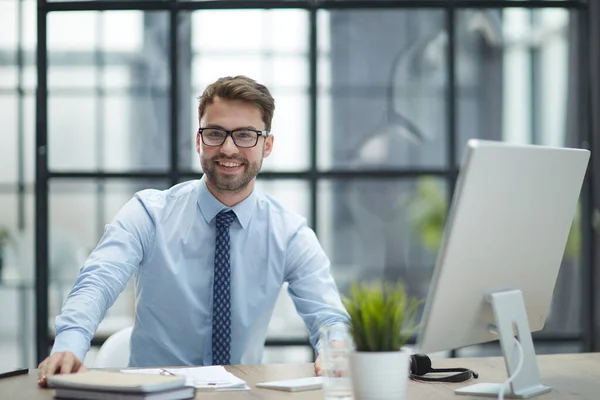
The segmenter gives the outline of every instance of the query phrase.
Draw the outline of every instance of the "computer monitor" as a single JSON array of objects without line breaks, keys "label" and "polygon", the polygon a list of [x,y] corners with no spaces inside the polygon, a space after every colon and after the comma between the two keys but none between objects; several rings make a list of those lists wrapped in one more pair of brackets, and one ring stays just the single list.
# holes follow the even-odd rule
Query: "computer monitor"
[{"label": "computer monitor", "polygon": [[[531,333],[543,329],[548,314],[557,277],[576,210],[590,155],[589,150],[513,144],[472,139],[467,144],[428,295],[417,340],[417,350],[421,353],[449,350],[499,339],[511,383],[502,389],[506,397],[527,398],[551,390],[542,384],[535,356]],[[497,396],[502,385],[482,383],[455,390],[457,394]]]}]

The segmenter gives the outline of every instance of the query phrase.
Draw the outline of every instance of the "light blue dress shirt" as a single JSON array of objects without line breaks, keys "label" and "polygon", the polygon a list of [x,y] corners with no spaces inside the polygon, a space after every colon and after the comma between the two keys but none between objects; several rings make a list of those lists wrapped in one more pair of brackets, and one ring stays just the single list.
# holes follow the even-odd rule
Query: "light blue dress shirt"
[{"label": "light blue dress shirt", "polygon": [[[86,261],[56,320],[56,337],[52,352],[71,351],[82,361],[89,348],[91,340],[101,320],[133,275],[136,295],[136,310],[131,342],[130,366],[212,365],[212,298],[216,215],[226,207],[209,192],[203,179],[177,185],[165,191],[149,189],[136,193],[107,226],[99,243]],[[270,196],[255,189],[249,197],[231,208],[237,217],[230,228],[231,252],[231,364],[255,364],[261,362],[268,325],[277,299],[284,282],[289,282],[289,292],[297,310],[309,329],[311,345],[317,348],[319,326],[346,323],[348,318],[330,271],[330,263],[312,229],[307,226],[305,219],[287,210]]]}]

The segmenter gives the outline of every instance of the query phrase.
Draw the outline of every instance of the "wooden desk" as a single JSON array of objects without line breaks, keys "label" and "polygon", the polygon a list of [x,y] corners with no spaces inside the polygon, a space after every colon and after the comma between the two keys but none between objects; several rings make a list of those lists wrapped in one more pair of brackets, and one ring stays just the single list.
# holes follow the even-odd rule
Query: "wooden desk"
[{"label": "wooden desk", "polygon": [[[600,399],[600,353],[589,354],[549,355],[539,356],[538,360],[543,382],[553,388],[552,392],[536,397],[541,400],[568,399]],[[265,381],[312,376],[314,372],[312,364],[283,364],[279,365],[248,365],[228,367],[228,370],[243,379],[252,387],[252,391],[236,392],[202,392],[197,394],[196,399],[211,398],[215,399],[270,400],[280,399],[313,400],[322,399],[324,394],[320,390],[295,393],[253,388],[255,383]],[[478,382],[502,382],[507,378],[502,358],[466,358],[434,360],[434,368],[453,367],[465,367],[473,369],[480,374],[479,380],[456,384],[424,383],[409,381],[408,387],[407,400],[434,399],[438,400],[451,399],[457,400],[478,399],[474,397],[459,396],[452,393],[455,388]],[[17,399],[40,400],[53,398],[53,390],[37,388],[37,371],[33,370],[30,374],[11,378],[0,379],[0,399],[19,400]]]}]

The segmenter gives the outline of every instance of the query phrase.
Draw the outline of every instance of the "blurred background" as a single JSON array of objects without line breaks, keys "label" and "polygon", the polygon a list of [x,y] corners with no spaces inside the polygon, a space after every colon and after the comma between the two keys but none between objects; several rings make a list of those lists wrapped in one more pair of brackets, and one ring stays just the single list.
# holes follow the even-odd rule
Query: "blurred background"
[{"label": "blurred background", "polygon": [[[54,320],[82,264],[117,211],[138,189],[161,188],[202,176],[194,146],[197,99],[207,85],[222,76],[244,74],[269,86],[276,100],[274,153],[266,161],[257,185],[309,220],[330,258],[335,279],[343,294],[355,279],[401,280],[412,295],[426,298],[465,143],[470,138],[588,148],[598,146],[598,64],[600,8],[596,1],[374,0],[243,0],[179,1],[174,0],[64,1],[0,0],[0,355],[0,367],[33,366],[49,352],[54,336]],[[596,258],[597,172],[591,167],[569,239],[546,328],[534,335],[537,354],[600,350],[600,323],[598,290],[600,266]],[[284,286],[271,322],[264,363],[313,361],[305,326],[297,315]],[[133,287],[128,287],[109,311],[95,337],[85,363],[92,366],[97,349],[109,335],[132,324],[134,307]],[[497,342],[453,351],[450,356],[500,355]]]}]

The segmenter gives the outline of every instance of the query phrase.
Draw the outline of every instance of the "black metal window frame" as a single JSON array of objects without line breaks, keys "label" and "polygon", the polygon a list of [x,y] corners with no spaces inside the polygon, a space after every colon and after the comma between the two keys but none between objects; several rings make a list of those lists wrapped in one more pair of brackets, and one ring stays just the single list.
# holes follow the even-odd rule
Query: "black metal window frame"
[{"label": "black metal window frame", "polygon": [[[181,169],[178,165],[178,83],[177,17],[179,12],[224,9],[303,9],[308,11],[309,17],[308,43],[309,47],[309,101],[310,165],[307,170],[294,172],[263,172],[260,179],[298,179],[308,181],[310,190],[310,225],[317,231],[318,216],[317,186],[320,181],[331,179],[369,178],[373,179],[402,178],[428,175],[444,178],[448,186],[448,198],[452,197],[458,172],[457,152],[456,61],[456,12],[461,9],[486,8],[566,8],[578,11],[582,17],[579,32],[580,49],[578,62],[582,91],[582,122],[590,119],[589,66],[586,59],[589,27],[587,17],[588,4],[581,0],[513,0],[288,0],[221,0],[199,1],[160,0],[88,1],[57,1],[37,0],[37,59],[35,200],[35,253],[36,267],[35,298],[36,352],[38,363],[48,355],[52,341],[49,332],[48,288],[49,284],[48,267],[48,190],[50,180],[73,179],[95,179],[162,178],[174,185],[183,179],[196,178],[201,175],[191,170]],[[336,10],[341,9],[444,9],[449,42],[447,58],[448,84],[446,99],[448,110],[446,121],[448,136],[447,167],[438,169],[383,170],[371,171],[319,170],[317,160],[317,124],[318,118],[317,95],[317,14],[319,10]],[[47,15],[52,12],[87,11],[107,11],[111,10],[168,11],[170,23],[169,35],[170,47],[170,158],[169,169],[165,171],[123,172],[83,172],[75,171],[53,172],[48,169],[48,80]],[[541,342],[578,341],[587,352],[596,349],[592,322],[595,316],[592,298],[594,275],[592,266],[594,256],[591,243],[592,227],[585,225],[582,252],[582,320],[584,325],[582,335],[534,335],[535,340]],[[591,221],[592,199],[591,169],[586,179],[582,199],[582,221]],[[592,143],[591,124],[585,123],[586,128],[581,133],[580,143]],[[283,341],[266,342],[272,346],[305,345],[309,342]],[[18,64],[22,70],[23,56],[19,51]],[[19,194],[24,193],[24,184],[19,180]],[[22,141],[22,123],[19,128]],[[22,90],[19,82],[19,94]]]}]

